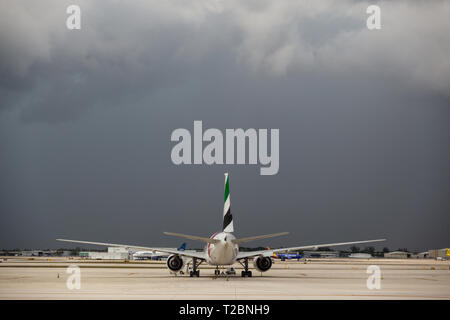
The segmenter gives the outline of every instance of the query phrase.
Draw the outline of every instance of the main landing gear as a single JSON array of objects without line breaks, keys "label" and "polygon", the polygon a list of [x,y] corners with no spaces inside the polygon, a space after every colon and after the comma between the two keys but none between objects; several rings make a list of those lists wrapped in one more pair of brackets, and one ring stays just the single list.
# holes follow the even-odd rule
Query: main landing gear
[{"label": "main landing gear", "polygon": [[199,271],[198,269],[197,271],[198,266],[204,261],[202,259],[197,265],[197,258],[194,257],[192,262],[193,264],[193,269],[194,270],[190,271],[190,277],[199,277],[200,272]]},{"label": "main landing gear", "polygon": [[244,267],[244,271],[241,272],[241,276],[244,277],[252,277],[252,272],[248,270],[248,258],[246,258],[245,257],[243,265],[239,260],[239,263]]},{"label": "main landing gear", "polygon": [[217,276],[221,275],[220,274],[219,266],[216,266],[216,268],[214,274]]}]

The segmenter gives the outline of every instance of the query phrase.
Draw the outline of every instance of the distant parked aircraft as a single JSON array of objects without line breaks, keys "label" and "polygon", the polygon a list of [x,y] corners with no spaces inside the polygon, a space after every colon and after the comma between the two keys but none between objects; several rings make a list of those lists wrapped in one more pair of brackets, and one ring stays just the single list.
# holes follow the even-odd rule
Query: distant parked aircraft
[{"label": "distant parked aircraft", "polygon": [[[303,257],[300,254],[296,253],[274,253],[272,257],[272,258],[276,259],[280,259],[282,261],[293,259],[295,259],[299,260]],[[270,250],[270,248],[267,248],[267,250]]]}]

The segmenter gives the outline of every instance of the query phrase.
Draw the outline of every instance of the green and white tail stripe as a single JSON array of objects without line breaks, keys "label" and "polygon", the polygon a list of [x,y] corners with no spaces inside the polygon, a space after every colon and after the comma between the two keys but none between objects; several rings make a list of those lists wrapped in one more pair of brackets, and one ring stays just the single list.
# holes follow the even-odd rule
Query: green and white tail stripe
[{"label": "green and white tail stripe", "polygon": [[233,222],[232,217],[230,210],[230,202],[229,181],[229,177],[228,173],[225,173],[225,188],[224,205],[224,209],[223,216],[224,214],[223,221],[223,232],[234,232]]}]

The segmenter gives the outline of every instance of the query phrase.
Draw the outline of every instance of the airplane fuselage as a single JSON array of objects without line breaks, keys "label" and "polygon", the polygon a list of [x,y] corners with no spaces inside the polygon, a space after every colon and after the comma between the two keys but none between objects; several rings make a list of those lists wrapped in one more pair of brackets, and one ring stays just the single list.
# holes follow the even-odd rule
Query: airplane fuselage
[{"label": "airplane fuselage", "polygon": [[231,265],[235,263],[239,250],[239,246],[231,241],[237,238],[231,233],[223,232],[217,232],[210,237],[211,239],[220,240],[220,242],[213,244],[209,242],[205,248],[206,257],[206,261],[208,264],[217,266],[222,265]]}]

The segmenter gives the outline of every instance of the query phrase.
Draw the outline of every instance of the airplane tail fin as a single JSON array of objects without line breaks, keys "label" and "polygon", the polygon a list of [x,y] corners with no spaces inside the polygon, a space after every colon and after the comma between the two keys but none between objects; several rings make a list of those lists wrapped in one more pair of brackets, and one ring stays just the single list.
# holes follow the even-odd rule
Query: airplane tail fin
[{"label": "airplane tail fin", "polygon": [[229,177],[228,173],[225,173],[225,190],[224,201],[223,222],[223,232],[234,232],[234,229],[232,216],[230,210],[230,202],[229,181]]},{"label": "airplane tail fin", "polygon": [[186,247],[186,242],[183,242],[179,248],[176,250],[181,251],[185,251]]}]

